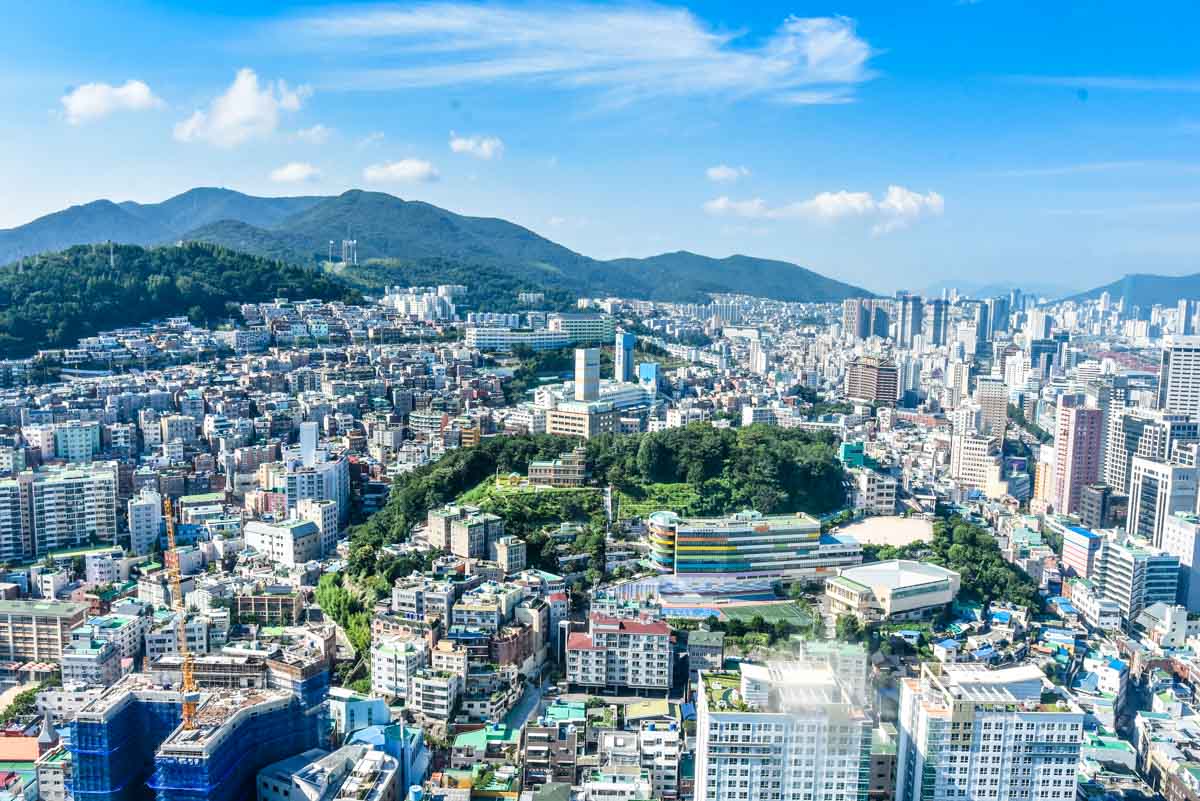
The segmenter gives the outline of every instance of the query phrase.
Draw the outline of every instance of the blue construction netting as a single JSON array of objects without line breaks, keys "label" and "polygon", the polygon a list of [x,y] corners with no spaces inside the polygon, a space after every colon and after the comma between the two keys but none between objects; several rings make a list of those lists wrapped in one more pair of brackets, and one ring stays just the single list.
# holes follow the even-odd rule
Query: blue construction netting
[{"label": "blue construction netting", "polygon": [[257,773],[266,765],[315,747],[319,741],[320,708],[306,709],[296,698],[285,707],[245,717],[208,757],[179,757],[161,754],[155,759],[155,770],[149,785],[156,791],[156,801],[241,801],[255,796],[254,784]]},{"label": "blue construction netting", "polygon": [[75,720],[71,724],[70,751],[72,758],[72,768],[68,783],[72,796],[80,801],[144,801],[153,797],[146,781],[153,769],[155,752],[166,737],[178,726],[181,719],[181,709],[179,703],[142,701],[135,698],[123,706],[105,723]]}]

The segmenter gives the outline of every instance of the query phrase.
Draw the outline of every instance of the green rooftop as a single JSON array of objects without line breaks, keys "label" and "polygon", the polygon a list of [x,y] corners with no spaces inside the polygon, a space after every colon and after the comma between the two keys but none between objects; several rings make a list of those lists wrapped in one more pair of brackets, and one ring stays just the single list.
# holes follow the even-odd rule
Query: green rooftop
[{"label": "green rooftop", "polygon": [[88,610],[88,604],[64,601],[42,600],[0,600],[0,614],[26,615],[33,614],[42,616],[65,617],[70,617]]}]

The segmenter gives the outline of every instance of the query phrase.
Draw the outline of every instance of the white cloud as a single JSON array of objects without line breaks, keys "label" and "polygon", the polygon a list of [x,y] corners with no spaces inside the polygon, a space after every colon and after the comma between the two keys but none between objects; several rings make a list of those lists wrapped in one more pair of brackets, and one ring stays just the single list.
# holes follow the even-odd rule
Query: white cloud
[{"label": "white cloud", "polygon": [[830,222],[850,218],[870,219],[874,222],[871,231],[875,236],[906,228],[920,218],[943,215],[945,199],[935,191],[922,194],[892,184],[881,198],[875,198],[870,193],[842,191],[820,193],[809,199],[780,206],[772,206],[760,198],[737,200],[722,196],[706,202],[703,207],[706,212],[715,216],[731,216],[751,219],[804,220],[815,222]]},{"label": "white cloud", "polygon": [[312,164],[301,162],[291,162],[272,171],[269,176],[271,181],[282,183],[301,183],[315,178],[320,175],[320,170]]},{"label": "white cloud", "polygon": [[74,126],[93,120],[102,118],[117,111],[139,111],[159,108],[164,105],[163,101],[154,95],[150,88],[145,82],[138,80],[129,80],[121,86],[114,86],[104,83],[88,83],[77,87],[60,98],[68,122]]},{"label": "white cloud", "polygon": [[244,68],[239,70],[231,86],[222,94],[214,99],[207,110],[198,110],[175,126],[174,133],[176,139],[183,142],[203,141],[219,147],[231,148],[253,139],[269,136],[277,129],[281,112],[297,111],[311,94],[311,89],[305,85],[292,89],[282,80],[260,84],[257,74],[252,69]]},{"label": "white cloud", "polygon": [[364,180],[369,183],[419,183],[436,181],[441,176],[435,166],[428,161],[417,159],[409,158],[392,162],[388,162],[367,166],[363,172]]},{"label": "white cloud", "polygon": [[504,149],[503,141],[499,137],[487,136],[460,136],[451,131],[450,135],[449,146],[452,152],[469,154],[478,158],[488,160],[502,156]]},{"label": "white cloud", "polygon": [[332,129],[321,124],[317,124],[308,128],[295,131],[294,138],[301,142],[308,144],[317,145],[325,144],[329,139],[333,133]]},{"label": "white cloud", "polygon": [[581,3],[527,5],[510,3],[433,2],[408,6],[348,7],[319,12],[285,23],[290,41],[317,50],[353,41],[362,56],[344,49],[341,69],[325,78],[333,86],[357,89],[429,88],[485,83],[517,83],[525,86],[596,90],[609,105],[669,96],[762,97],[789,104],[850,102],[855,86],[874,77],[867,63],[875,52],[857,33],[854,20],[844,17],[788,17],[764,38],[752,39],[746,32],[715,28],[686,9],[649,5],[604,6]]},{"label": "white cloud", "polygon": [[369,133],[356,143],[357,149],[365,149],[373,146],[381,142],[385,139],[385,134],[380,131],[374,131]]},{"label": "white cloud", "polygon": [[709,180],[715,182],[733,182],[739,179],[750,175],[750,170],[744,166],[732,166],[722,164],[706,168],[706,175]]}]

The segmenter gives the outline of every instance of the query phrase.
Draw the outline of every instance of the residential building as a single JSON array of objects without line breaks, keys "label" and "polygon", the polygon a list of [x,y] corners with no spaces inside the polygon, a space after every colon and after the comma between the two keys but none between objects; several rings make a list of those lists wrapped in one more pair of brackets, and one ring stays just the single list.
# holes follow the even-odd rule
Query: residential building
[{"label": "residential building", "polygon": [[295,567],[321,557],[321,529],[311,520],[290,519],[275,523],[260,521],[251,521],[245,525],[244,532],[246,546],[253,549],[273,561],[288,567]]},{"label": "residential building", "polygon": [[1161,547],[1166,554],[1177,557],[1179,561],[1179,581],[1177,603],[1186,608],[1189,612],[1200,613],[1200,516],[1190,513],[1176,513],[1168,517],[1163,525]]},{"label": "residential building", "polygon": [[782,799],[806,799],[810,801],[852,801],[866,797],[871,736],[870,720],[863,710],[864,698],[856,697],[831,667],[803,662],[775,662],[765,665],[742,662],[739,673],[701,671],[697,696],[695,780],[695,801],[724,801]]},{"label": "residential building", "polygon": [[61,660],[64,648],[70,640],[70,632],[85,621],[88,610],[87,604],[52,600],[37,601],[17,600],[0,600],[0,660],[12,662],[57,662]]},{"label": "residential building", "polygon": [[1042,698],[1047,682],[1043,672],[1032,664],[993,670],[979,663],[943,664],[925,662],[919,678],[901,679],[896,801],[949,801],[962,798],[1013,801],[1020,799],[1045,799],[1049,801],[1075,801],[1076,769],[1083,732],[1084,712],[1064,700],[1047,702]]},{"label": "residential building", "polygon": [[1073,514],[1078,511],[1082,488],[1098,480],[1101,466],[1102,410],[1084,407],[1084,398],[1081,394],[1060,396],[1057,412],[1055,439],[1056,457],[1054,510],[1061,514]]},{"label": "residential building", "polygon": [[671,687],[674,661],[670,629],[664,621],[646,617],[626,619],[592,613],[589,619],[588,633],[576,632],[569,635],[566,646],[566,680],[570,684],[582,687],[619,688],[635,691],[667,691]]},{"label": "residential building", "polygon": [[404,702],[409,698],[412,678],[415,673],[429,664],[429,649],[424,639],[411,637],[386,637],[373,640],[371,650],[371,688],[374,695]]},{"label": "residential building", "polygon": [[1164,338],[1160,365],[1158,407],[1164,411],[1196,417],[1200,416],[1200,336],[1189,336],[1175,335]]},{"label": "residential building", "polygon": [[138,495],[130,499],[127,503],[128,526],[130,535],[130,548],[133,554],[138,555],[150,554],[154,551],[163,528],[162,505],[162,498],[159,493],[148,488],[143,488]]},{"label": "residential building", "polygon": [[338,506],[336,501],[305,498],[300,500],[297,506],[297,516],[302,520],[307,520],[317,526],[319,538],[321,555],[328,555],[335,552],[339,533]]},{"label": "residential building", "polygon": [[844,395],[852,400],[889,406],[894,406],[898,397],[898,370],[894,363],[875,357],[860,357],[851,362],[846,369]]},{"label": "residential building", "polygon": [[1179,579],[1179,558],[1165,553],[1145,541],[1134,538],[1110,536],[1104,541],[1094,579],[1100,595],[1118,603],[1125,625],[1136,619],[1144,608],[1156,602],[1175,603]]}]

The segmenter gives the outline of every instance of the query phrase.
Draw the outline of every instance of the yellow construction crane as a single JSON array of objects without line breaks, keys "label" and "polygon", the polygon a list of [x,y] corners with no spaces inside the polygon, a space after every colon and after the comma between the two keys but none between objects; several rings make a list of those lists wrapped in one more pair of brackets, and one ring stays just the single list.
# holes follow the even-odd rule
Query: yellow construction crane
[{"label": "yellow construction crane", "polygon": [[182,591],[180,564],[176,546],[172,501],[168,497],[163,500],[168,543],[168,549],[164,556],[171,584],[172,606],[176,612],[178,631],[178,645],[182,661],[182,724],[184,729],[195,729],[195,715],[199,698],[199,694],[194,675],[194,661],[187,644],[187,614]]}]

